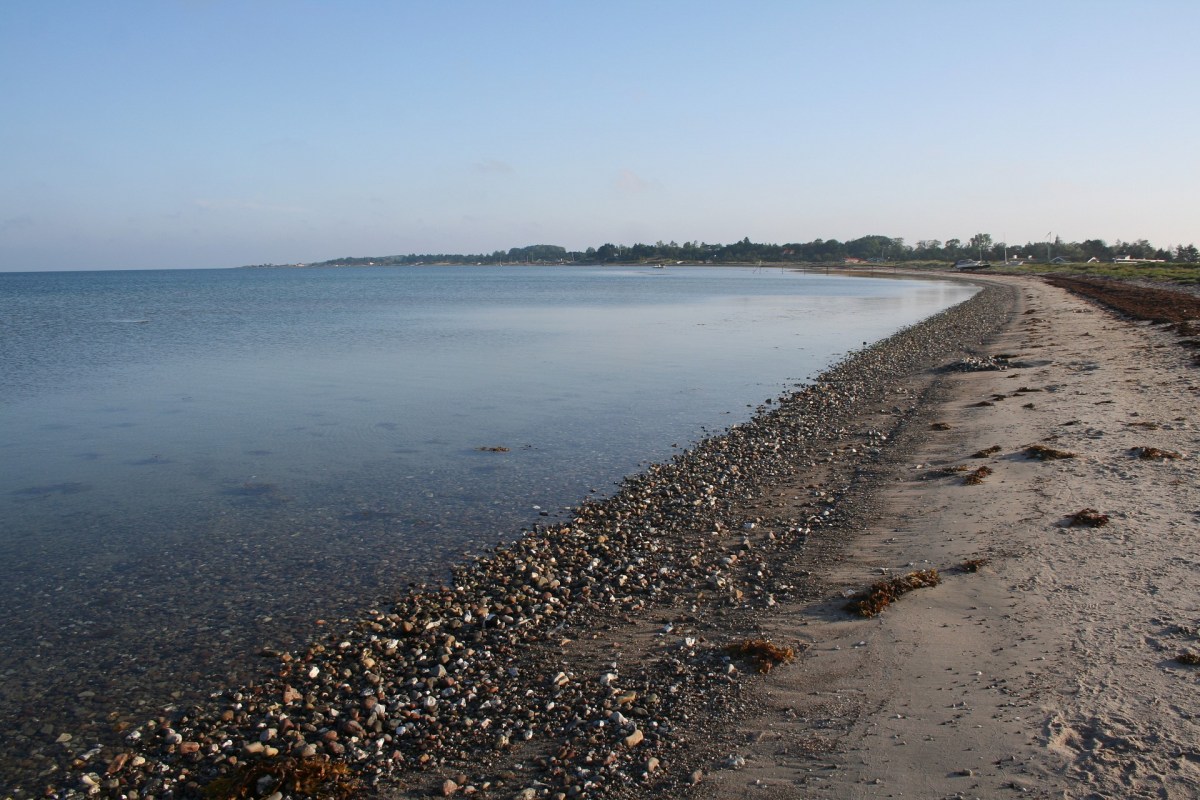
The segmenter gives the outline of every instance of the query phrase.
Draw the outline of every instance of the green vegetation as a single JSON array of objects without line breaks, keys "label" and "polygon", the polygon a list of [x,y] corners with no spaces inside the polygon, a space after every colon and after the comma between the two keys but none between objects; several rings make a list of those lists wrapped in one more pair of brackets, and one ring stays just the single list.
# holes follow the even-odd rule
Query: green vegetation
[{"label": "green vegetation", "polygon": [[1200,263],[1184,263],[1154,264],[1070,263],[1049,265],[1038,263],[1025,264],[1018,266],[1002,268],[997,271],[1038,274],[1057,273],[1123,280],[1143,280],[1168,283],[1200,284]]},{"label": "green vegetation", "polygon": [[773,264],[884,264],[918,268],[941,269],[960,260],[976,260],[992,264],[995,271],[1040,273],[1059,272],[1125,279],[1137,278],[1165,282],[1200,283],[1200,250],[1193,244],[1158,249],[1145,240],[1107,244],[1104,240],[1027,242],[1019,246],[993,240],[990,234],[978,233],[966,240],[921,240],[911,245],[903,239],[874,234],[846,241],[816,239],[805,243],[768,244],[751,242],[748,237],[731,244],[711,244],[699,241],[625,245],[607,243],[581,251],[569,251],[561,246],[540,244],[483,254],[420,254],[340,258],[308,265],[323,267],[358,266],[408,266],[432,264]]}]

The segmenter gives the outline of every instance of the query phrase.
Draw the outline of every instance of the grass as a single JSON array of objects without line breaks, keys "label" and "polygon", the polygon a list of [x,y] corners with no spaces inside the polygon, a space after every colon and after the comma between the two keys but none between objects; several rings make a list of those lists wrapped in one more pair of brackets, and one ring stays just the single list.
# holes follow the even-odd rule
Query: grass
[{"label": "grass", "polygon": [[994,268],[990,271],[1012,274],[1033,274],[1037,275],[1058,274],[1079,275],[1089,277],[1125,280],[1142,280],[1167,283],[1192,284],[1200,284],[1200,265],[1188,264],[1141,265],[1067,263],[1061,265],[1027,264],[1016,267]]}]

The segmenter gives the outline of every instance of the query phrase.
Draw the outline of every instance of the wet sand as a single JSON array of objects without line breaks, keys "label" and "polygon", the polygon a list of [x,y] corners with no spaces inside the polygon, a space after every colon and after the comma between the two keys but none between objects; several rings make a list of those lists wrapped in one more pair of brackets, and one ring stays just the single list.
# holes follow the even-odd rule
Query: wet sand
[{"label": "wet sand", "polygon": [[[425,587],[354,619],[330,621],[327,634],[297,652],[264,654],[270,669],[259,682],[217,693],[201,707],[172,709],[115,733],[120,744],[60,743],[59,759],[76,763],[43,780],[61,794],[172,796],[356,796],[616,797],[627,796],[992,796],[1017,790],[1040,796],[1191,796],[1196,790],[1195,668],[1173,660],[1194,645],[1200,614],[1192,587],[1200,553],[1196,464],[1196,375],[1170,332],[1130,324],[1037,279],[989,278],[976,298],[858,353],[799,392],[771,399],[751,421],[627,480],[613,498],[580,506],[571,522],[551,524],[459,571],[449,586]],[[913,591],[870,620],[846,612],[846,598],[881,578],[938,568],[941,584]],[[768,640],[794,657],[764,664],[746,654],[745,640]],[[1064,519],[1088,507],[1110,518],[1102,528],[1066,527]],[[1039,443],[1075,453],[1056,462],[1030,458],[1024,448]],[[979,485],[963,485],[961,465],[993,470]],[[1151,446],[1182,456],[1138,459],[1130,448]],[[959,569],[966,560],[983,560],[976,573]]]}]

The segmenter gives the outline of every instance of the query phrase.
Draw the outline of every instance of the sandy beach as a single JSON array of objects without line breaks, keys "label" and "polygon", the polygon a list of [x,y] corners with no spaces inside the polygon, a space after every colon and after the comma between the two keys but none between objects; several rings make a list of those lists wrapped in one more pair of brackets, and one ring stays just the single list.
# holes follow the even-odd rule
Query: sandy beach
[{"label": "sandy beach", "polygon": [[[1199,647],[1200,599],[1195,590],[1200,554],[1200,436],[1196,414],[1200,378],[1173,332],[1130,321],[1037,280],[1012,280],[1021,293],[1017,315],[989,344],[989,352],[1012,354],[1009,370],[947,373],[931,388],[934,396],[883,464],[871,510],[840,534],[847,536],[842,559],[828,572],[822,599],[772,615],[763,626],[775,640],[800,642],[804,655],[754,686],[752,707],[726,745],[745,759],[745,769],[713,771],[699,797],[959,797],[1180,798],[1200,796],[1200,734],[1196,668],[1176,660]],[[874,619],[856,619],[842,611],[840,595],[886,576],[932,567],[941,570],[942,584],[906,595]],[[1102,528],[1072,523],[1070,517],[1087,508],[1108,518]],[[964,485],[962,467],[993,470],[979,485]],[[1027,453],[1035,444],[1072,456],[1042,460]],[[976,558],[985,562],[972,574],[959,566]]]},{"label": "sandy beach", "polygon": [[[259,683],[216,693],[204,708],[166,708],[157,718],[121,728],[122,744],[74,754],[75,764],[45,782],[60,796],[249,797],[327,796],[636,797],[1193,797],[1200,793],[1197,667],[1178,660],[1200,655],[1200,599],[1194,589],[1200,549],[1197,401],[1200,376],[1176,332],[1131,321],[1038,279],[995,277],[974,300],[853,355],[808,387],[765,403],[755,418],[631,479],[612,498],[582,504],[571,522],[550,525],[458,571],[451,585],[422,587],[356,619],[341,620],[301,652],[264,654],[272,665]],[[876,582],[936,569],[938,585],[912,590],[869,619],[847,610],[847,603]]]}]

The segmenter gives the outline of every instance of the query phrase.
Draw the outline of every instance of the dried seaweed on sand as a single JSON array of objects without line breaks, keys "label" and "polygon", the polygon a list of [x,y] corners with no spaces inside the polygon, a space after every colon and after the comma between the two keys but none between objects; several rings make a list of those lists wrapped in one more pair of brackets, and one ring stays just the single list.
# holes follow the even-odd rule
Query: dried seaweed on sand
[{"label": "dried seaweed on sand", "polygon": [[963,485],[977,485],[982,484],[985,478],[993,473],[992,469],[986,466],[981,466],[965,476],[963,480]]},{"label": "dried seaweed on sand", "polygon": [[264,785],[268,791],[303,794],[325,798],[349,798],[356,795],[361,787],[349,777],[349,767],[344,763],[315,758],[286,758],[245,764],[234,772],[210,783],[204,790],[204,796],[213,800],[235,800],[264,795]]},{"label": "dried seaweed on sand", "polygon": [[1076,458],[1076,454],[1068,451],[1064,451],[1038,444],[1035,444],[1025,448],[1024,455],[1030,458],[1042,461]]},{"label": "dried seaweed on sand", "polygon": [[1069,516],[1068,526],[1076,526],[1101,527],[1108,524],[1110,520],[1109,516],[1101,513],[1092,508],[1085,508]]},{"label": "dried seaweed on sand", "polygon": [[932,587],[940,584],[940,576],[936,569],[911,572],[906,575],[875,583],[866,591],[854,596],[845,607],[848,611],[868,618],[876,616],[881,613],[883,609],[903,595],[918,588]]},{"label": "dried seaweed on sand", "polygon": [[1138,458],[1144,460],[1161,460],[1178,459],[1182,457],[1180,453],[1161,449],[1154,447],[1134,447],[1130,452]]},{"label": "dried seaweed on sand", "polygon": [[725,650],[732,656],[746,658],[752,661],[758,671],[763,674],[769,673],[776,665],[789,663],[794,659],[795,653],[792,647],[777,645],[767,639],[746,639],[739,643],[728,645]]}]

